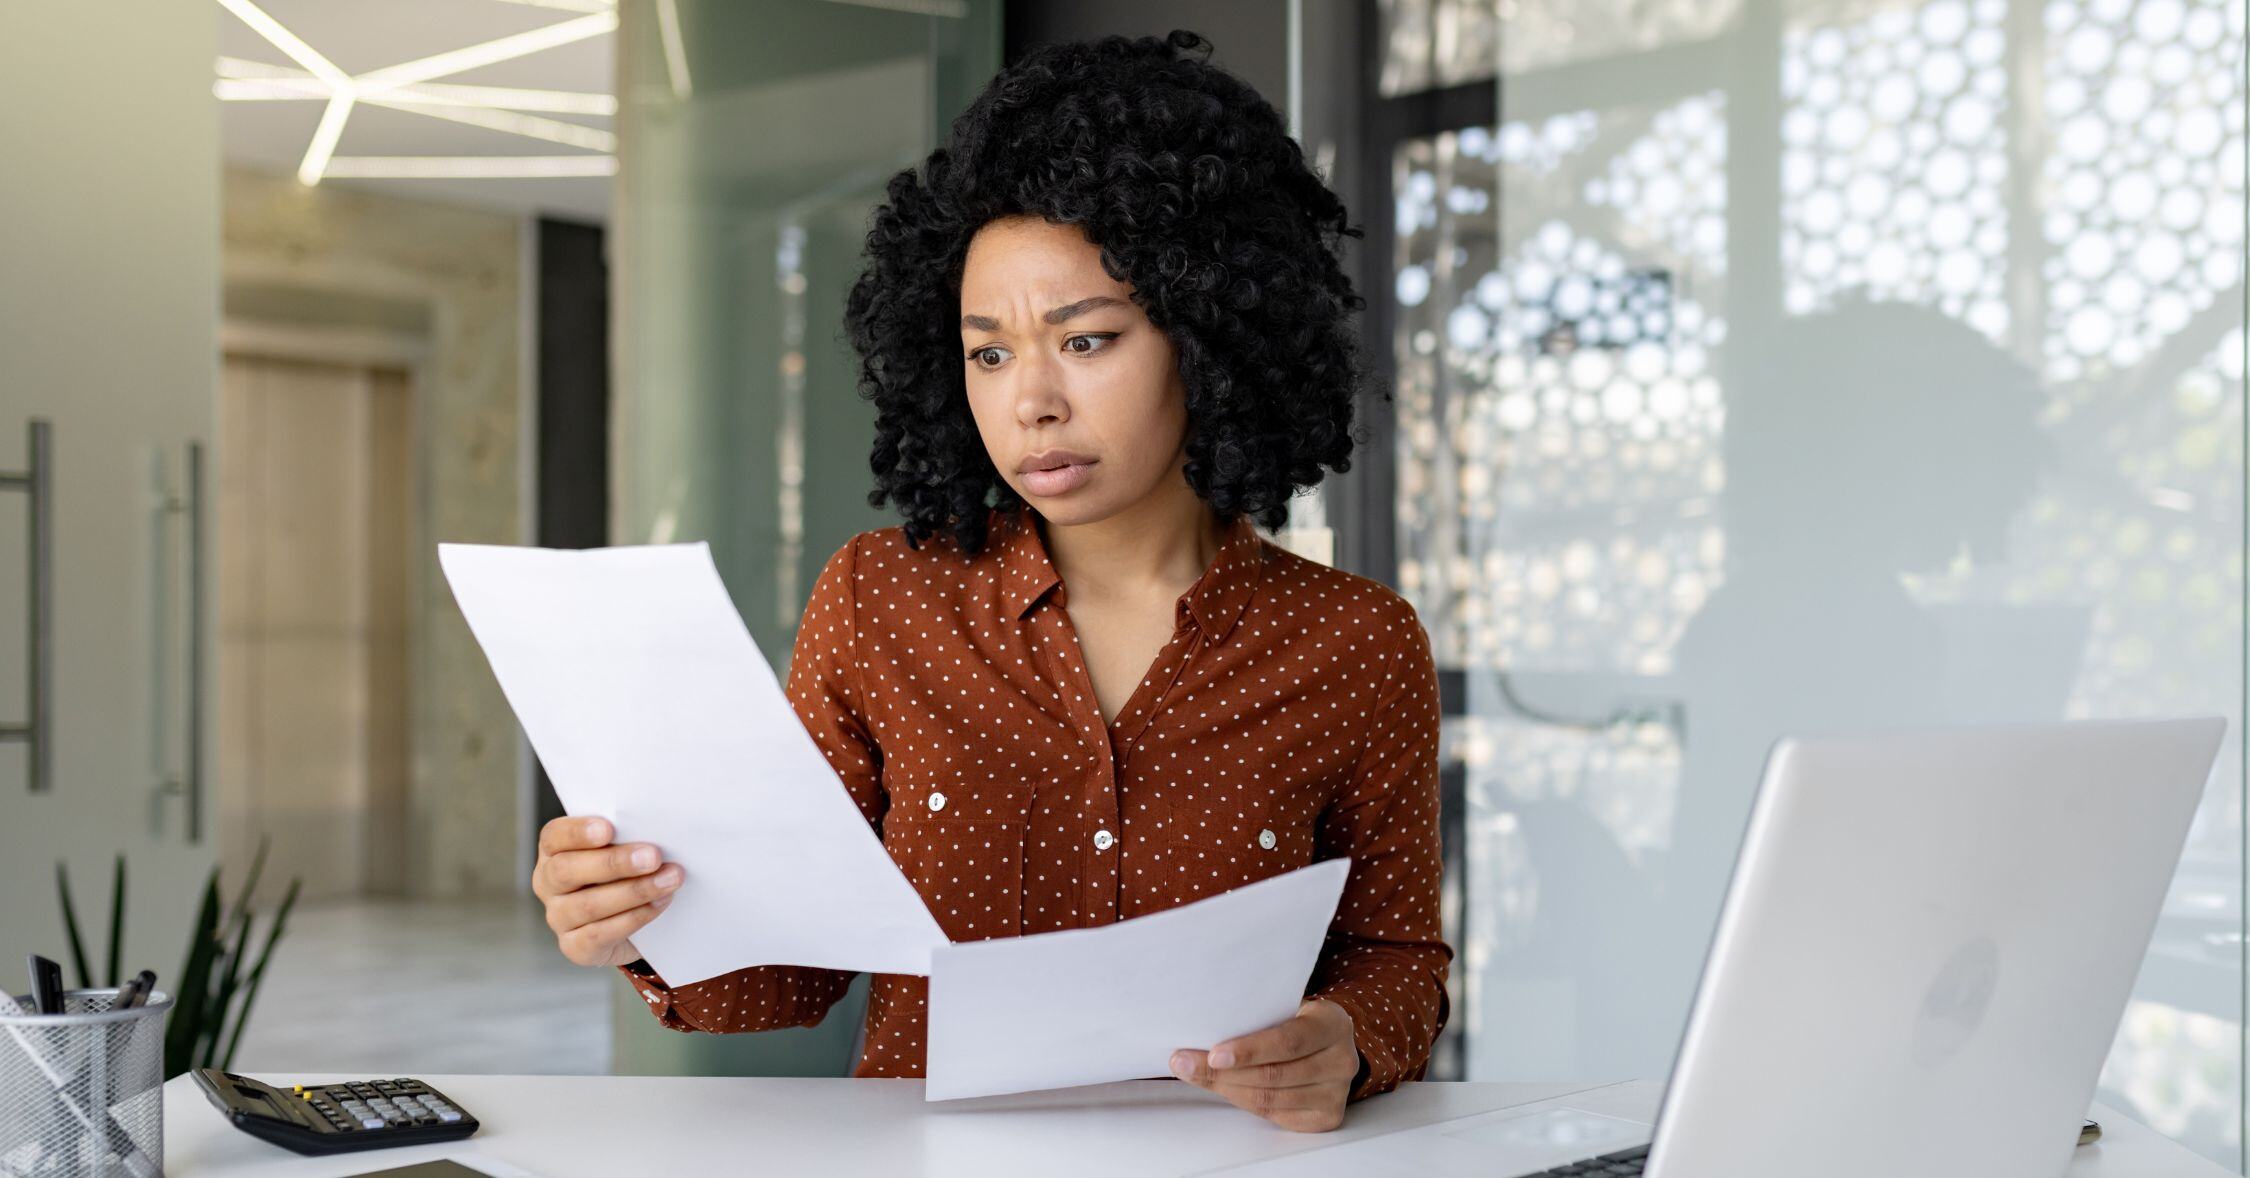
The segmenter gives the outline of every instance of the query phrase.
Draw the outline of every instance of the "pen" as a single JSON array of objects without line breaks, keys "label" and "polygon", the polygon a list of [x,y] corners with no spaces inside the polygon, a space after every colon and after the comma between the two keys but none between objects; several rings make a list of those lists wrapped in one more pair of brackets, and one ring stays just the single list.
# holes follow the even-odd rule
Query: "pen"
[{"label": "pen", "polygon": [[156,976],[153,971],[144,969],[122,986],[112,1009],[136,1008],[145,1004],[151,994]]},{"label": "pen", "polygon": [[32,985],[32,996],[38,1014],[64,1014],[64,1002],[61,972],[59,966],[49,959],[34,953],[26,957]]}]

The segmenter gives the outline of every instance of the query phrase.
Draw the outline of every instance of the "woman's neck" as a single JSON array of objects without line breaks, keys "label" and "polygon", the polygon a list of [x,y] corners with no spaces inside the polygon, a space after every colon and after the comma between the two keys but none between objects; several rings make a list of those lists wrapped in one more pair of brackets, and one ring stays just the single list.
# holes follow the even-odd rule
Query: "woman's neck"
[{"label": "woman's neck", "polygon": [[1213,512],[1182,479],[1174,491],[1155,494],[1125,510],[1094,522],[1058,526],[1033,513],[1034,526],[1041,527],[1050,559],[1067,587],[1072,603],[1094,604],[1176,597],[1199,578],[1216,556],[1224,535]]}]

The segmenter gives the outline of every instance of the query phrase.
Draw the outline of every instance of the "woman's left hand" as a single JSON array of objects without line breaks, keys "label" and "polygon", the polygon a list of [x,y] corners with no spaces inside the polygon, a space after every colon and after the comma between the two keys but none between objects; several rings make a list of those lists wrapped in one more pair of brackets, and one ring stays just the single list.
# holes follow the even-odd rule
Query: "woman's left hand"
[{"label": "woman's left hand", "polygon": [[1340,1126],[1359,1063],[1351,1016],[1336,1004],[1322,999],[1308,999],[1289,1021],[1215,1045],[1209,1051],[1181,1049],[1171,1059],[1172,1072],[1182,1080],[1220,1095],[1237,1106],[1291,1130],[1320,1133]]}]

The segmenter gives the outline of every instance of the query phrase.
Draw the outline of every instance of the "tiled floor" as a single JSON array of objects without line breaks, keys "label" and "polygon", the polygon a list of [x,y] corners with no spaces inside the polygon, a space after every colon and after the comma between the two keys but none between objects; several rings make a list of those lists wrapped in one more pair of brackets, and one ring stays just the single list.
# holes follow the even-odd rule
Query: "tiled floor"
[{"label": "tiled floor", "polygon": [[461,1073],[604,1074],[612,1057],[607,989],[617,983],[615,971],[578,968],[561,956],[535,902],[526,900],[428,902],[368,900],[299,907],[277,947],[233,1065],[235,1071],[330,1071],[393,1075]]}]

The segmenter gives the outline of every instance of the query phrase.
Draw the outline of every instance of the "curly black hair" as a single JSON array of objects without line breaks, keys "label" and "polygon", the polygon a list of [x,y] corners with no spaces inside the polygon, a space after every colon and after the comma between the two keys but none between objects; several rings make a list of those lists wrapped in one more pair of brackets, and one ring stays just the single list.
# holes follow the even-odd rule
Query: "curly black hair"
[{"label": "curly black hair", "polygon": [[989,508],[1015,512],[1026,506],[989,459],[967,401],[958,337],[960,280],[970,241],[980,227],[1003,216],[1030,215],[1079,227],[1098,248],[1105,271],[1133,287],[1133,298],[1175,347],[1187,402],[1185,478],[1224,524],[1244,512],[1268,530],[1283,526],[1293,494],[1351,466],[1354,405],[1365,378],[1353,314],[1364,305],[1338,263],[1342,237],[1364,235],[1306,160],[1275,108],[1246,83],[1208,62],[1212,44],[1196,32],[1175,29],[1166,37],[1122,37],[1040,46],[997,75],[952,126],[948,143],[891,179],[865,240],[866,265],[849,294],[844,326],[859,357],[859,392],[876,406],[871,506],[896,501],[910,546],[948,527],[967,554],[982,550]]}]

